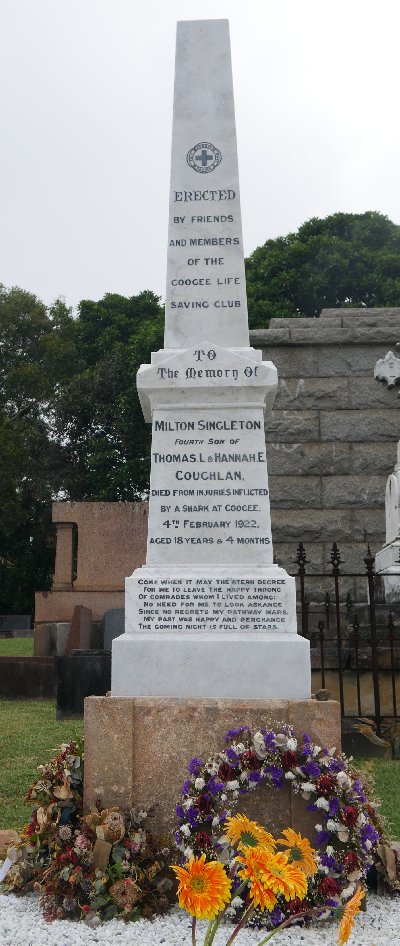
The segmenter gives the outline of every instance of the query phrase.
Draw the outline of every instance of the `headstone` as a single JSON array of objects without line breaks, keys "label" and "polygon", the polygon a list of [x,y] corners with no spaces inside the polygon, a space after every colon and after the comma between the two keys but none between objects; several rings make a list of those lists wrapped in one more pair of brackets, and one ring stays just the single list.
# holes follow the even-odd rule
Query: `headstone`
[{"label": "headstone", "polygon": [[0,637],[5,637],[9,638],[16,637],[25,637],[32,636],[31,623],[31,615],[15,614],[0,614]]},{"label": "headstone", "polygon": [[125,617],[125,610],[122,608],[118,609],[110,609],[105,612],[103,620],[104,644],[104,650],[111,650],[113,640],[115,639],[124,633]]},{"label": "headstone", "polygon": [[92,614],[91,609],[81,605],[74,606],[74,608],[65,651],[65,656],[69,655],[73,649],[86,649],[90,647],[92,634]]},{"label": "headstone", "polygon": [[112,696],[130,696],[253,699],[305,699],[311,697],[309,643],[297,635],[295,581],[273,561],[264,424],[272,408],[277,384],[277,370],[249,345],[228,21],[220,20],[178,23],[174,107],[165,334],[165,349],[153,354],[151,365],[141,365],[136,381],[145,419],[153,424],[147,563],[126,580],[125,633],[113,643]]},{"label": "headstone", "polygon": [[385,599],[388,604],[400,601],[400,440],[397,446],[397,461],[393,472],[388,478],[386,486],[385,499],[386,539],[385,545],[377,554],[375,560],[375,573],[384,577]]}]

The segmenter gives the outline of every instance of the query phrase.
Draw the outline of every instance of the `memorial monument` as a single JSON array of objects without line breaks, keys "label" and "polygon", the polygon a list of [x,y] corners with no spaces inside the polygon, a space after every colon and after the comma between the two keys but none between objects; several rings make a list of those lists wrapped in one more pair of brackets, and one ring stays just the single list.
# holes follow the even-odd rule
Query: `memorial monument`
[{"label": "memorial monument", "polygon": [[377,575],[383,576],[386,602],[390,604],[400,601],[400,440],[397,445],[397,461],[392,474],[388,477],[385,494],[385,507],[386,539],[384,547],[376,554],[375,563],[375,571]]},{"label": "memorial monument", "polygon": [[[158,827],[172,827],[177,795],[189,759],[196,754],[205,757],[221,745],[225,731],[233,726],[292,725],[299,734],[307,730],[316,743],[340,745],[340,722],[337,704],[311,701],[309,642],[297,635],[295,580],[273,562],[264,425],[272,408],[277,382],[276,368],[249,345],[249,341],[228,21],[226,20],[179,22],[177,33],[164,350],[152,354],[151,363],[138,369],[137,386],[146,421],[153,423],[147,561],[126,580],[125,633],[112,643],[112,695],[85,700],[85,807],[100,799],[104,805],[157,804]],[[287,797],[286,823],[296,822]]]},{"label": "memorial monument", "polygon": [[136,383],[146,421],[153,423],[147,561],[126,580],[125,634],[113,644],[112,694],[118,696],[183,696],[290,699],[311,697],[309,645],[296,631],[295,580],[273,563],[264,422],[272,407],[277,384],[277,370],[249,345],[249,340],[228,21],[218,20],[178,23],[174,103],[165,331],[165,349],[152,355],[152,364],[140,367]]}]

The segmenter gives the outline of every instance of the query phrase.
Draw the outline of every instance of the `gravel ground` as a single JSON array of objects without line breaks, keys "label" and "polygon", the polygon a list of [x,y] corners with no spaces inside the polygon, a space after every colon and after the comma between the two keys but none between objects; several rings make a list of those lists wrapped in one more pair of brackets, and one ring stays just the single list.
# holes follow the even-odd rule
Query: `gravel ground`
[{"label": "gravel ground", "polygon": [[[91,929],[83,923],[56,921],[49,924],[44,921],[36,896],[17,898],[13,896],[0,896],[0,946],[93,946],[98,943],[102,946],[191,946],[191,920],[185,913],[177,909],[166,916],[151,922],[143,920],[136,923],[129,923],[113,920],[95,929]],[[394,898],[378,897],[369,893],[367,912],[359,914],[348,946],[400,946],[400,896]],[[272,941],[283,946],[334,946],[337,942],[337,924],[325,924],[308,930],[300,929],[285,930]],[[255,946],[263,936],[257,931],[242,931],[237,940],[238,946]],[[215,940],[215,946],[224,946],[233,926],[220,930]],[[201,930],[206,925],[198,924],[198,946],[202,946]]]}]

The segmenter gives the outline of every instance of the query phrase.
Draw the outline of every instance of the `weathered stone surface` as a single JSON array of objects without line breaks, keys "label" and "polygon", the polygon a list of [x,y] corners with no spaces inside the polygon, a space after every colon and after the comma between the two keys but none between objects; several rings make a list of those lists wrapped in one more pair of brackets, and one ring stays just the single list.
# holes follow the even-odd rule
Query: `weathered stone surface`
[{"label": "weathered stone surface", "polygon": [[113,640],[117,637],[124,633],[125,609],[114,609],[110,610],[105,613],[103,622],[104,634],[103,644],[105,650],[111,650]]},{"label": "weathered stone surface", "polygon": [[281,475],[304,476],[318,475],[323,476],[350,472],[350,444],[337,442],[330,442],[319,443],[295,442],[290,443],[272,442],[268,444],[268,462],[270,481],[272,485],[272,477]]},{"label": "weathered stone surface", "polygon": [[[321,542],[326,541],[328,535],[333,534],[339,542],[344,539],[350,540],[353,534],[353,525],[347,510],[335,510],[334,514],[331,510],[322,509],[308,510],[298,509],[294,515],[292,510],[272,508],[271,514],[273,534],[277,542],[297,541],[310,542]],[[334,530],[331,528],[334,521]]]},{"label": "weathered stone surface", "polygon": [[74,609],[67,641],[65,649],[65,656],[69,656],[72,650],[82,648],[87,649],[90,645],[90,640],[92,632],[92,615],[91,610],[81,605],[77,605]]},{"label": "weathered stone surface", "polygon": [[6,858],[8,848],[12,846],[18,842],[19,836],[17,832],[13,830],[10,829],[6,830],[0,830],[0,861]]},{"label": "weathered stone surface", "polygon": [[360,442],[369,441],[386,441],[394,435],[393,439],[397,438],[398,431],[393,430],[393,412],[389,410],[371,410],[367,412],[347,410],[321,412],[320,419],[320,430],[321,440],[334,440]]},{"label": "weathered stone surface", "polygon": [[319,439],[319,416],[317,411],[273,411],[270,416],[266,419],[265,426],[265,435],[267,443],[278,441],[284,442],[287,441],[315,441]]},{"label": "weathered stone surface", "polygon": [[42,624],[34,628],[34,657],[48,657],[54,652],[52,634],[52,624]]},{"label": "weathered stone surface", "polygon": [[[378,339],[370,344],[352,345],[323,346],[323,342],[316,350],[318,363],[316,374],[321,377],[327,377],[336,376],[345,378],[355,374],[364,374],[369,377],[373,376],[374,366],[377,358],[384,357],[387,351],[387,344],[384,344],[380,332]],[[279,372],[279,359],[274,356]]]},{"label": "weathered stone surface", "polygon": [[389,389],[385,383],[378,382],[375,378],[361,376],[348,379],[348,402],[346,407],[359,410],[365,410],[376,409],[382,407],[392,411],[400,409],[399,394],[399,387]]},{"label": "weathered stone surface", "polygon": [[322,481],[322,506],[326,507],[359,506],[377,507],[381,508],[384,504],[384,493],[386,481],[385,476],[378,476],[370,475],[355,475],[324,477]]},{"label": "weathered stone surface", "polygon": [[371,307],[367,309],[362,307],[358,307],[348,308],[322,308],[320,315],[320,319],[333,319],[343,324],[355,320],[360,321],[373,324],[379,326],[386,321],[396,322],[396,319],[400,325],[400,307]]},{"label": "weathered stone surface", "polygon": [[341,378],[295,378],[289,379],[281,378],[278,384],[278,389],[274,405],[275,411],[282,410],[300,411],[313,410],[327,410],[340,407],[349,408],[349,382]]},{"label": "weathered stone surface", "polygon": [[[263,360],[272,360],[277,368],[279,378],[291,378],[314,377],[318,376],[318,349],[310,347],[297,348],[290,345],[283,347],[277,347],[272,344],[268,345],[268,338],[265,339],[265,347],[262,345]],[[257,347],[261,347],[257,342]]]},{"label": "weathered stone surface", "polygon": [[56,680],[56,719],[82,717],[84,712],[84,699],[89,696],[105,696],[111,687],[111,654],[99,651],[75,651],[72,655],[55,658]]},{"label": "weathered stone surface", "polygon": [[124,608],[124,591],[122,582],[121,590],[117,591],[104,592],[100,591],[63,591],[35,592],[35,619],[36,623],[46,622],[71,622],[74,606],[78,604],[91,609],[94,621],[100,621],[107,609],[114,608]]},{"label": "weathered stone surface", "polygon": [[356,474],[360,473],[365,474],[371,473],[376,475],[380,474],[389,475],[394,465],[396,457],[396,449],[395,440],[397,435],[396,430],[393,430],[393,441],[379,443],[379,448],[377,449],[375,442],[371,441],[367,443],[352,443],[350,446],[350,471]]},{"label": "weathered stone surface", "polygon": [[[186,775],[188,762],[195,755],[205,759],[223,746],[225,733],[234,726],[247,725],[254,729],[267,726],[274,728],[285,722],[292,724],[298,736],[307,731],[315,743],[340,746],[340,721],[338,704],[330,702],[322,703],[312,700],[270,702],[258,701],[122,698],[91,698],[85,700],[85,772],[84,805],[86,810],[99,799],[104,806],[115,804],[125,808],[135,805],[146,808],[155,805],[154,828],[160,831],[173,831],[175,824],[175,806]],[[296,828],[300,814],[288,793],[271,791],[253,794],[251,815],[276,830],[291,822]],[[244,798],[239,807],[245,809]]]},{"label": "weathered stone surface", "polygon": [[273,476],[270,480],[270,499],[275,508],[289,508],[320,507],[322,503],[321,488],[321,477],[299,476]]}]

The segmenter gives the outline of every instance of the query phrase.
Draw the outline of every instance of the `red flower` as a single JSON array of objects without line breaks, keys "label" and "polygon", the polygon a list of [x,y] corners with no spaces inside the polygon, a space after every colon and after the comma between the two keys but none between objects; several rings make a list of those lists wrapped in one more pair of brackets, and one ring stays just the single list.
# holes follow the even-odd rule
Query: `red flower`
[{"label": "red flower", "polygon": [[297,757],[295,752],[289,750],[282,755],[282,765],[284,770],[287,771],[294,768],[297,764]]},{"label": "red flower", "polygon": [[346,873],[351,873],[359,868],[359,859],[356,853],[352,851],[345,852],[343,859],[343,865]]},{"label": "red flower", "polygon": [[200,812],[204,816],[209,815],[212,809],[211,803],[211,799],[209,794],[199,795],[196,799],[196,804]]},{"label": "red flower", "polygon": [[195,837],[194,842],[196,847],[200,850],[205,850],[211,848],[211,840],[209,836],[204,832],[198,832]]},{"label": "red flower", "polygon": [[324,797],[328,797],[332,792],[335,785],[335,779],[330,775],[321,775],[316,782],[316,788],[318,793]]},{"label": "red flower", "polygon": [[218,770],[218,775],[222,782],[227,782],[231,779],[232,775],[232,767],[226,762],[222,762]]},{"label": "red flower", "polygon": [[82,906],[82,911],[87,914],[88,913],[90,912],[90,906],[86,904]]},{"label": "red flower", "polygon": [[260,769],[262,764],[261,760],[259,760],[255,752],[251,750],[247,750],[241,755],[241,759],[243,763],[247,768],[255,770]]},{"label": "red flower", "polygon": [[344,806],[340,813],[340,817],[343,823],[348,827],[354,827],[357,821],[358,817],[358,813],[357,809],[353,806]]},{"label": "red flower", "polygon": [[303,913],[307,910],[312,908],[309,900],[305,899],[301,900],[299,897],[295,897],[293,900],[289,901],[288,906],[288,910],[291,915],[294,915],[298,913]]},{"label": "red flower", "polygon": [[336,879],[328,877],[324,877],[319,883],[318,888],[321,894],[326,898],[338,895],[340,891],[339,885]]}]

